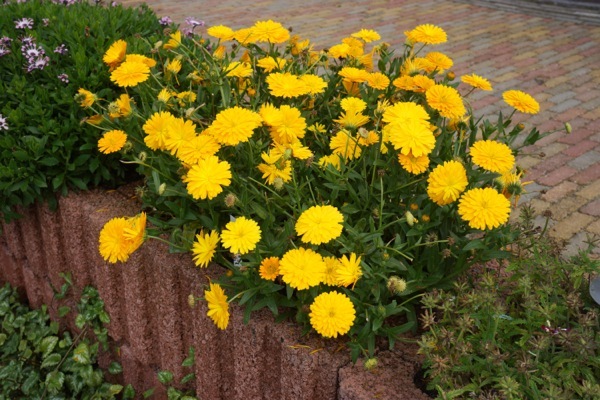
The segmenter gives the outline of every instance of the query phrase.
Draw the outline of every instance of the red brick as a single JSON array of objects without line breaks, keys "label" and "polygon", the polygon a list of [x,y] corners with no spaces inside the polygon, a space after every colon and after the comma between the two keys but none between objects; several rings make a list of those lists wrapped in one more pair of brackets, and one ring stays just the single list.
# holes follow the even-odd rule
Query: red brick
[{"label": "red brick", "polygon": [[538,183],[543,185],[552,186],[558,185],[561,182],[570,177],[574,175],[578,172],[577,169],[565,165],[538,179],[537,180]]},{"label": "red brick", "polygon": [[572,144],[576,144],[580,142],[589,138],[594,132],[590,129],[584,128],[573,130],[571,134],[565,135],[557,140],[562,143]]},{"label": "red brick", "polygon": [[600,217],[600,198],[597,199],[587,204],[580,209],[580,212],[593,216],[598,217]]},{"label": "red brick", "polygon": [[564,150],[564,153],[568,155],[573,157],[577,157],[585,153],[590,150],[594,149],[598,144],[597,142],[589,140],[584,140]]},{"label": "red brick", "polygon": [[600,159],[599,163],[591,166],[575,175],[571,179],[575,182],[579,184],[587,184],[600,179]]}]

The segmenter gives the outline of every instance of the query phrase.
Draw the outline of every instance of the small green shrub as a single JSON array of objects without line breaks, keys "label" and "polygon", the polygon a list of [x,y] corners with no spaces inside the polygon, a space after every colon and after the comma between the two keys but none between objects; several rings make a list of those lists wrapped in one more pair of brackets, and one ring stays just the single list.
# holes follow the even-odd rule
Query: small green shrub
[{"label": "small green shrub", "polygon": [[436,389],[440,398],[519,399],[600,399],[600,341],[598,308],[587,294],[589,274],[598,272],[600,263],[590,259],[586,253],[565,262],[556,257],[551,245],[543,241],[533,246],[531,257],[515,260],[506,268],[507,278],[495,272],[486,271],[475,284],[457,283],[453,290],[433,292],[423,298],[424,311],[422,321],[427,330],[420,342],[420,350],[426,357],[425,366],[430,380],[429,389]]},{"label": "small green shrub", "polygon": [[[59,326],[57,322],[50,322],[46,305],[37,310],[32,310],[20,302],[15,289],[7,284],[0,289],[0,398],[55,399],[75,398],[80,399],[112,399],[123,390],[122,386],[105,382],[103,373],[95,363],[100,344],[107,346],[106,329],[103,325],[109,321],[103,303],[94,287],[86,287],[77,308],[76,324],[82,330],[74,338],[69,332],[59,333]],[[98,342],[91,342],[86,336],[91,330],[97,334]],[[121,371],[120,365],[114,362],[108,370],[117,374]],[[61,313],[65,313],[67,309],[61,309]]]},{"label": "small green shrub", "polygon": [[4,1],[0,8],[0,24],[2,28],[0,42],[0,215],[9,221],[18,216],[14,206],[31,204],[39,200],[48,200],[51,206],[55,205],[55,193],[66,194],[69,189],[85,189],[91,186],[112,185],[123,180],[127,173],[125,166],[119,162],[117,157],[98,157],[96,132],[81,121],[85,116],[73,99],[80,87],[93,88],[100,97],[111,96],[109,74],[103,66],[101,51],[118,38],[133,42],[133,35],[150,37],[162,29],[155,14],[145,6],[138,8],[106,7],[85,2],[34,0],[20,3]]}]

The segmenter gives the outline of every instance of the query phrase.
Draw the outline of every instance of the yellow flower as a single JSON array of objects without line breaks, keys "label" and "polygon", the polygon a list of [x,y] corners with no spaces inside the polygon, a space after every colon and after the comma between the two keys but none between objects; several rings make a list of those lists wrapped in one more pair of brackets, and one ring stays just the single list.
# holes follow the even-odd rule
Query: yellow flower
[{"label": "yellow flower", "polygon": [[163,88],[159,93],[157,96],[158,101],[165,103],[167,103],[169,100],[175,93],[166,88]]},{"label": "yellow flower", "polygon": [[330,148],[335,155],[339,155],[347,160],[351,160],[360,157],[362,150],[358,144],[358,140],[351,135],[348,131],[344,130],[340,130],[330,141]]},{"label": "yellow flower", "polygon": [[266,21],[257,21],[252,28],[253,35],[256,42],[268,42],[276,44],[286,42],[290,37],[289,31],[283,27],[280,23],[270,20]]},{"label": "yellow flower", "polygon": [[118,40],[113,43],[105,53],[103,57],[104,63],[108,65],[111,71],[120,65],[125,59],[126,54],[127,44],[124,40]]},{"label": "yellow flower", "polygon": [[355,253],[350,253],[349,259],[345,254],[339,259],[340,263],[337,269],[335,274],[337,283],[342,286],[346,286],[355,285],[358,280],[362,275],[362,271],[360,265],[361,257],[357,257]]},{"label": "yellow flower", "polygon": [[282,105],[277,113],[271,112],[270,117],[269,125],[271,125],[270,132],[274,141],[280,144],[290,144],[305,136],[306,122],[299,109],[286,105]]},{"label": "yellow flower", "polygon": [[337,58],[347,58],[351,49],[349,45],[345,43],[341,43],[330,47],[327,52],[330,57]]},{"label": "yellow flower", "polygon": [[328,242],[339,237],[342,231],[343,216],[337,208],[329,204],[324,206],[315,206],[311,207],[302,213],[298,219],[295,226],[296,231],[301,237],[302,242],[309,243],[317,245]]},{"label": "yellow flower", "polygon": [[279,70],[283,69],[286,63],[285,59],[277,57],[268,56],[258,60],[256,65],[261,68],[267,72],[271,72],[276,69]]},{"label": "yellow flower", "polygon": [[142,128],[146,135],[144,139],[145,144],[152,150],[166,150],[166,142],[170,126],[177,120],[174,116],[168,112],[156,112],[145,122]]},{"label": "yellow flower", "polygon": [[420,43],[433,45],[438,44],[445,43],[447,40],[447,36],[444,30],[437,26],[429,24],[424,24],[416,27],[410,31],[404,32],[410,42],[415,43]]},{"label": "yellow flower", "polygon": [[280,262],[280,273],[284,282],[293,288],[300,290],[307,289],[311,287],[319,285],[323,281],[326,268],[325,263],[321,255],[310,249],[300,248],[290,250],[284,255]]},{"label": "yellow flower", "polygon": [[177,31],[171,34],[170,37],[169,41],[164,45],[164,49],[174,49],[180,46],[181,42],[181,33],[178,29]]},{"label": "yellow flower", "polygon": [[178,146],[177,158],[186,164],[191,165],[198,163],[201,160],[216,154],[221,147],[213,136],[206,134],[195,135],[193,139],[184,141]]},{"label": "yellow flower", "polygon": [[340,101],[340,105],[343,110],[349,113],[359,113],[365,110],[367,106],[367,103],[361,99],[354,97],[345,97]]},{"label": "yellow flower", "polygon": [[119,151],[123,147],[127,140],[127,136],[125,132],[121,130],[112,130],[104,133],[102,137],[98,142],[98,148],[102,153],[107,154]]},{"label": "yellow flower", "polygon": [[107,222],[102,229],[99,236],[99,251],[104,260],[111,263],[122,262],[126,262],[131,254],[142,244],[144,237],[146,217],[145,213],[132,218],[127,218],[121,217],[112,219]]},{"label": "yellow flower", "polygon": [[133,87],[147,80],[150,73],[150,68],[144,63],[133,61],[127,61],[123,63],[111,73],[110,79],[119,86],[124,87]]},{"label": "yellow flower", "polygon": [[188,171],[186,176],[183,178],[183,182],[187,184],[187,190],[194,199],[211,199],[215,197],[223,191],[223,186],[229,186],[232,176],[229,163],[225,161],[220,161],[215,155],[201,160]]},{"label": "yellow flower", "polygon": [[165,139],[165,146],[167,150],[169,150],[172,155],[177,155],[181,146],[186,143],[192,140],[196,137],[196,125],[192,121],[181,118],[174,118],[167,127],[167,135]]},{"label": "yellow flower", "polygon": [[138,62],[142,63],[146,65],[150,68],[154,67],[156,65],[156,61],[154,59],[146,57],[146,56],[138,54],[127,54],[125,58],[126,63],[130,61],[134,62]]},{"label": "yellow flower", "polygon": [[253,131],[262,124],[262,118],[258,113],[235,105],[234,107],[226,109],[218,113],[215,119],[208,129],[208,133],[214,136],[220,144],[234,146],[240,143],[248,141],[253,134]]},{"label": "yellow flower", "polygon": [[92,106],[96,100],[97,99],[96,95],[86,89],[80,88],[75,96],[75,100],[79,102],[80,106],[84,108],[88,108]]},{"label": "yellow flower", "polygon": [[220,239],[218,232],[214,231],[209,232],[211,233],[207,233],[201,232],[196,235],[196,240],[193,245],[192,250],[193,256],[194,254],[193,260],[195,261],[195,265],[202,268],[208,266],[212,260],[216,251],[217,245]]},{"label": "yellow flower", "polygon": [[301,80],[297,76],[287,72],[283,73],[275,72],[277,73],[272,73],[267,76],[266,81],[271,95],[278,97],[291,98],[300,96],[308,93],[308,87],[306,83]]},{"label": "yellow flower", "polygon": [[119,112],[119,116],[126,117],[130,115],[132,110],[131,107],[131,100],[128,94],[121,94],[119,98],[120,99],[115,100],[118,107]]},{"label": "yellow flower", "polygon": [[362,29],[359,31],[351,34],[352,37],[358,38],[363,40],[364,42],[369,43],[373,41],[380,40],[381,38],[379,34],[376,31],[368,29]]},{"label": "yellow flower", "polygon": [[229,64],[225,70],[226,72],[226,76],[231,77],[243,78],[251,76],[253,72],[252,66],[250,64],[245,62],[234,61]]},{"label": "yellow flower", "polygon": [[458,212],[462,219],[468,222],[471,228],[483,230],[495,228],[507,222],[510,214],[510,201],[503,195],[499,193],[493,188],[476,188],[468,191],[462,196],[459,202]]},{"label": "yellow flower", "polygon": [[364,69],[360,69],[353,67],[344,67],[337,73],[344,78],[344,81],[356,83],[366,82],[368,80],[370,73]]},{"label": "yellow flower", "polygon": [[466,188],[468,182],[465,168],[459,161],[446,161],[445,163],[437,166],[430,174],[428,180],[427,195],[437,204],[441,206],[454,202]]},{"label": "yellow flower", "polygon": [[346,334],[350,329],[354,322],[356,313],[352,302],[349,297],[343,294],[333,291],[334,292],[323,293],[316,297],[310,308],[310,312],[309,316],[312,327],[322,336],[328,338],[337,338],[337,336]]},{"label": "yellow flower", "polygon": [[426,97],[427,103],[444,117],[452,119],[461,118],[466,112],[462,99],[457,90],[451,87],[439,84],[437,84],[426,90]]},{"label": "yellow flower", "polygon": [[270,257],[262,260],[259,270],[259,274],[262,279],[274,281],[279,274],[280,261],[278,257]]},{"label": "yellow flower", "polygon": [[465,75],[461,77],[461,81],[471,86],[485,91],[489,91],[493,90],[490,82],[486,79],[473,73],[473,74],[469,75]]},{"label": "yellow flower", "polygon": [[418,120],[412,119],[407,119],[404,123],[394,122],[389,124],[384,127],[384,134],[388,141],[393,145],[395,149],[399,149],[402,154],[407,155],[410,153],[416,157],[425,156],[429,155],[435,146],[435,137],[429,126]]},{"label": "yellow flower", "polygon": [[389,78],[387,76],[380,72],[376,72],[374,73],[370,73],[367,78],[366,83],[371,87],[378,90],[385,90],[389,86],[390,82]]},{"label": "yellow flower", "polygon": [[506,103],[517,110],[524,113],[535,114],[539,113],[539,103],[530,95],[521,91],[517,90],[510,90],[503,93],[503,98]]},{"label": "yellow flower", "polygon": [[244,28],[238,30],[234,32],[234,39],[244,45],[252,43],[254,43],[255,39],[254,32],[253,28]]},{"label": "yellow flower", "polygon": [[330,155],[325,155],[320,158],[318,162],[318,163],[322,168],[326,168],[328,165],[332,165],[335,169],[340,170],[341,161],[340,156],[341,155],[336,154],[332,154]]},{"label": "yellow flower", "polygon": [[288,160],[284,160],[281,155],[273,155],[266,153],[262,153],[261,157],[265,162],[258,165],[259,171],[263,173],[262,178],[266,180],[268,184],[273,185],[278,178],[285,182],[291,181],[291,162]]},{"label": "yellow flower", "polygon": [[228,303],[226,294],[219,284],[210,283],[210,290],[204,292],[204,296],[208,304],[208,309],[207,316],[212,319],[215,324],[219,329],[224,330],[227,328],[230,316]]},{"label": "yellow flower", "polygon": [[430,160],[427,155],[423,155],[416,157],[409,152],[407,155],[401,153],[398,155],[398,159],[403,168],[410,173],[417,175],[422,173],[426,171],[429,166]]},{"label": "yellow flower", "polygon": [[449,57],[442,53],[438,52],[430,52],[424,57],[431,62],[432,69],[426,72],[432,73],[434,70],[438,73],[441,73],[446,70],[451,68],[453,65],[453,61]]},{"label": "yellow flower", "polygon": [[383,114],[383,121],[389,123],[394,123],[403,124],[411,120],[423,123],[423,124],[428,125],[429,115],[423,106],[413,102],[399,102],[391,106],[386,108]]},{"label": "yellow flower", "polygon": [[229,27],[222,25],[217,25],[215,26],[209,27],[207,30],[207,34],[221,40],[226,41],[232,40],[234,37],[234,31]]},{"label": "yellow flower", "polygon": [[257,223],[254,220],[243,217],[238,217],[233,221],[229,222],[221,234],[221,239],[224,247],[230,250],[233,254],[245,254],[255,249],[257,244],[261,238],[261,230]]},{"label": "yellow flower", "polygon": [[511,148],[505,144],[491,140],[479,140],[481,141],[476,141],[470,149],[470,152],[473,162],[479,166],[489,171],[503,174],[513,168],[515,161]]},{"label": "yellow flower", "polygon": [[323,259],[325,263],[326,267],[323,282],[324,283],[331,286],[338,286],[339,284],[337,280],[336,275],[337,271],[340,266],[340,262],[337,258],[329,256],[330,257],[324,257]]},{"label": "yellow flower", "polygon": [[168,73],[177,74],[179,73],[182,67],[181,61],[178,59],[174,59],[172,60],[167,60],[166,69]]},{"label": "yellow flower", "polygon": [[306,87],[307,94],[316,94],[323,93],[326,87],[327,87],[327,83],[319,76],[312,74],[304,74],[298,78]]}]

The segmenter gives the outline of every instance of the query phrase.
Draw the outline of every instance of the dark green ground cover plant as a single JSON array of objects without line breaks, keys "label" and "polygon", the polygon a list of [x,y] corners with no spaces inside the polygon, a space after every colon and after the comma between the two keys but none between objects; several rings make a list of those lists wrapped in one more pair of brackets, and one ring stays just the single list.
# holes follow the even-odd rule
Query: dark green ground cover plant
[{"label": "dark green ground cover plant", "polygon": [[56,204],[55,193],[65,194],[71,189],[85,189],[100,185],[114,185],[123,181],[128,173],[126,167],[115,157],[100,156],[97,147],[97,133],[81,120],[86,117],[74,97],[81,87],[95,90],[98,97],[111,98],[109,75],[102,63],[102,51],[118,38],[132,42],[130,46],[135,49],[135,36],[150,37],[161,32],[162,27],[153,11],[145,6],[137,8],[125,8],[119,5],[105,6],[98,2],[29,0],[25,2],[2,1],[0,5],[0,128],[0,214],[7,222],[18,216],[15,206],[26,206],[40,200],[47,200],[51,208]]},{"label": "dark green ground cover plant", "polygon": [[[67,331],[61,333],[58,322],[50,321],[46,305],[36,310],[32,310],[26,305],[22,303],[16,290],[7,283],[0,290],[0,399],[26,398],[31,399],[112,399],[123,390],[123,386],[106,382],[104,373],[96,363],[98,353],[102,347],[105,351],[108,345],[107,331],[104,325],[110,321],[96,289],[89,287],[85,288],[76,307],[77,313],[75,321],[79,331],[75,336]],[[70,286],[70,276],[64,275],[67,281],[56,295],[57,298],[63,297]],[[122,372],[119,363],[112,363],[109,368],[109,373],[116,374]],[[59,309],[59,315],[64,316],[70,312],[70,307],[64,306]]]},{"label": "dark green ground cover plant", "polygon": [[597,303],[593,302],[588,292],[590,275],[599,273],[600,261],[589,258],[593,245],[575,257],[565,260],[558,255],[556,245],[544,238],[539,238],[526,256],[511,260],[507,268],[487,270],[475,279],[458,281],[452,290],[432,292],[424,296],[422,322],[427,331],[419,343],[421,352],[426,356],[426,375],[430,378],[429,389],[435,389],[439,397],[444,399],[465,398],[494,399],[600,399],[600,335]]}]

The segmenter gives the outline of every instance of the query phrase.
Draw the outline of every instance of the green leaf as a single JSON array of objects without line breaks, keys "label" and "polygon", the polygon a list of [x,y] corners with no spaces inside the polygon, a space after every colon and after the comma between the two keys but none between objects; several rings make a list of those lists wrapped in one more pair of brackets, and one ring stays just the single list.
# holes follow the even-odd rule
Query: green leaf
[{"label": "green leaf", "polygon": [[60,318],[64,317],[70,312],[71,308],[67,306],[60,306],[58,310],[58,314]]},{"label": "green leaf", "polygon": [[173,374],[169,371],[159,371],[158,374],[158,378],[159,382],[165,385],[169,383],[173,380]]},{"label": "green leaf", "polygon": [[79,364],[82,364],[87,365],[91,364],[91,358],[90,351],[88,346],[86,342],[81,342],[75,349],[73,353],[73,360]]},{"label": "green leaf", "polygon": [[153,388],[146,390],[142,395],[144,399],[146,399],[153,395],[155,390],[156,389]]},{"label": "green leaf", "polygon": [[56,336],[50,336],[43,338],[40,344],[40,349],[42,353],[42,358],[46,358],[53,351],[57,344],[59,340],[60,339]]},{"label": "green leaf", "polygon": [[184,385],[186,383],[195,379],[195,374],[193,373],[191,373],[185,376],[181,379],[180,384]]},{"label": "green leaf", "polygon": [[135,390],[131,384],[128,384],[125,388],[123,392],[123,399],[133,399],[135,396],[136,395]]},{"label": "green leaf", "polygon": [[41,368],[43,369],[52,367],[56,365],[60,362],[62,358],[60,354],[54,353],[53,353],[44,358],[44,359],[40,367]]},{"label": "green leaf", "polygon": [[108,368],[109,373],[113,375],[119,374],[122,373],[123,370],[121,364],[117,363],[119,362],[111,362]]},{"label": "green leaf", "polygon": [[120,393],[123,389],[123,385],[113,384],[109,386],[109,392],[111,395],[115,395]]},{"label": "green leaf", "polygon": [[45,384],[47,388],[50,393],[55,394],[59,392],[62,388],[64,383],[65,377],[64,373],[57,371],[51,371],[46,377]]},{"label": "green leaf", "polygon": [[38,163],[39,163],[46,166],[54,166],[58,164],[59,164],[59,162],[56,158],[52,157],[47,157],[38,161]]},{"label": "green leaf", "polygon": [[182,363],[182,366],[185,367],[191,367],[194,365],[195,357],[195,350],[193,346],[190,346],[188,353],[188,357],[186,357]]}]

